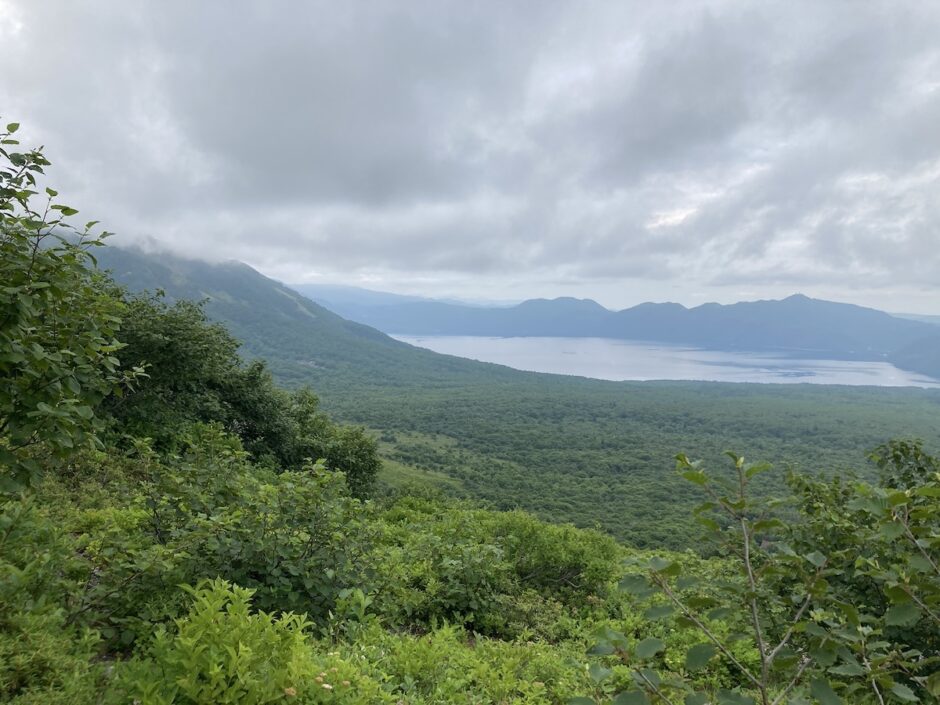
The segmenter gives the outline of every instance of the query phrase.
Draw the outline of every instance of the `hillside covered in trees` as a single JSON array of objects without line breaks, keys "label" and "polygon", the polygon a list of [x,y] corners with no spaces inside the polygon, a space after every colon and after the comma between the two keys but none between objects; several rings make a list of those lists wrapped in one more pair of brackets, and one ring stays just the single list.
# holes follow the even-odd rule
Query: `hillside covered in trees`
[{"label": "hillside covered in trees", "polygon": [[[335,422],[291,371],[312,370],[343,415],[358,413],[390,437],[413,422],[426,437],[432,423],[416,407],[437,395],[439,406],[476,402],[456,392],[473,388],[492,394],[503,381],[528,392],[533,406],[563,392],[575,400],[598,394],[602,405],[627,390],[639,405],[644,386],[600,385],[542,377],[420,353],[273,289],[284,312],[321,325],[319,355],[273,357],[289,389],[279,388],[264,361],[240,357],[238,339],[191,300],[126,291],[95,264],[108,245],[94,222],[74,228],[77,212],[42,182],[48,162],[41,152],[19,150],[14,122],[0,136],[0,701],[18,703],[573,703],[798,704],[933,702],[940,696],[940,463],[915,440],[879,444],[861,476],[784,475],[734,455],[704,464],[679,454],[675,474],[701,501],[680,528],[705,534],[681,551],[627,547],[604,532],[542,521],[522,511],[496,512],[419,487],[382,484],[378,443],[367,431]],[[744,417],[754,413],[752,392],[677,386],[678,395],[635,415],[666,413],[692,426],[704,407],[683,418],[679,402],[714,390]],[[885,426],[901,426],[937,400],[928,395],[883,397],[853,424],[886,409]],[[567,433],[606,437],[603,415],[591,406]],[[514,427],[480,425],[468,438],[499,447],[499,437],[525,427],[525,411]],[[250,358],[280,344],[257,334],[278,317],[259,307]],[[717,425],[661,438],[686,440],[672,455],[725,428]],[[864,457],[867,447],[844,448],[846,465]],[[860,399],[831,392],[836,410]],[[236,311],[251,310],[248,298],[224,302]],[[286,348],[314,337],[302,329]],[[401,404],[418,376],[413,405]],[[646,395],[666,394],[669,387],[652,386]],[[373,380],[356,361],[375,365]],[[839,438],[863,439],[864,427]],[[536,433],[517,444],[539,446]]]},{"label": "hillside covered in trees", "polygon": [[495,509],[523,508],[544,518],[604,529],[631,546],[684,549],[697,541],[687,517],[696,493],[671,471],[676,451],[691,449],[713,466],[720,466],[729,447],[750,457],[773,458],[779,472],[761,479],[761,486],[781,490],[787,467],[827,475],[856,467],[866,451],[893,437],[921,437],[930,449],[940,448],[940,389],[701,383],[695,382],[619,383],[527,372],[435,353],[401,343],[372,328],[346,320],[241,263],[214,264],[108,246],[96,254],[101,268],[110,269],[118,282],[138,290],[164,290],[168,300],[205,300],[205,314],[225,325],[244,343],[242,353],[248,358],[266,360],[277,382],[291,388],[306,384],[315,388],[325,410],[346,422],[365,425],[380,442],[380,452],[387,461],[380,480],[393,486],[414,481],[429,482],[453,498],[478,500]]}]

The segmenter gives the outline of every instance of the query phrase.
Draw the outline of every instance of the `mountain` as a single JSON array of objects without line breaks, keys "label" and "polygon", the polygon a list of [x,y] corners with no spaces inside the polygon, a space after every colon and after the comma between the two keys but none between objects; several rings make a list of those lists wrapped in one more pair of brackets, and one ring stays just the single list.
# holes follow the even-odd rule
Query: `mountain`
[{"label": "mountain", "polygon": [[893,352],[889,357],[889,361],[897,367],[919,373],[933,378],[940,379],[940,333],[936,332],[931,336],[921,338]]},{"label": "mountain", "polygon": [[718,350],[777,351],[799,356],[844,359],[882,360],[895,351],[937,332],[930,323],[899,318],[871,308],[814,299],[798,294],[782,300],[744,302],[728,305],[709,303],[689,309],[676,303],[647,303],[614,312],[591,300],[567,298],[529,300],[512,307],[484,308],[433,301],[387,301],[380,305],[337,306],[336,312],[391,334],[428,335],[600,337],[693,345]]},{"label": "mountain", "polygon": [[896,317],[904,319],[919,321],[932,324],[940,327],[940,315],[912,314],[894,314]]},{"label": "mountain", "polygon": [[[371,311],[397,305],[416,303],[429,303],[435,300],[424,297],[396,294],[350,286],[318,284],[289,285],[296,292],[345,318],[355,321],[369,317]],[[447,304],[454,303],[461,306],[462,302],[450,301],[439,301]]]},{"label": "mountain", "polygon": [[327,307],[378,307],[406,303],[430,301],[431,299],[423,297],[397,294],[350,286],[322,284],[297,284],[289,287],[308,298]]},{"label": "mountain", "polygon": [[135,249],[110,246],[95,252],[100,268],[111,271],[113,277],[131,291],[162,290],[170,301],[177,299],[204,300],[207,314],[215,320],[223,322],[243,344],[245,357],[266,359],[275,375],[285,384],[308,383],[321,390],[340,389],[352,383],[391,386],[422,384],[450,384],[489,377],[500,378],[516,373],[508,368],[438,354],[400,342],[373,328],[347,320],[242,263],[232,262],[214,264],[177,257],[166,253],[152,254]]},{"label": "mountain", "polygon": [[513,307],[486,308],[432,301],[401,304],[370,308],[342,307],[337,311],[356,320],[363,321],[385,332],[393,334],[517,336],[562,336],[560,322],[564,321],[564,328],[570,336],[596,336],[608,311],[594,301],[566,298],[552,300],[539,299],[526,301]]}]

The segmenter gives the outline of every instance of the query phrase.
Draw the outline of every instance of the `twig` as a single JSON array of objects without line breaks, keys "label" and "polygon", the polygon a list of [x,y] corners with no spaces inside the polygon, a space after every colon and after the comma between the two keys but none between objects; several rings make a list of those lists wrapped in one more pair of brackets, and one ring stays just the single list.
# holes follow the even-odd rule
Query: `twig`
[{"label": "twig", "polygon": [[797,672],[785,688],[773,701],[770,705],[778,705],[782,702],[784,697],[796,686],[805,671],[813,661],[807,657],[802,662]]},{"label": "twig", "polygon": [[649,686],[658,697],[668,705],[674,705],[674,703],[641,671],[637,670],[635,673]]},{"label": "twig", "polygon": [[693,622],[722,653],[725,657],[729,659],[743,675],[757,687],[761,688],[761,683],[724,645],[707,627],[698,617],[681,602],[665,581],[654,576],[654,579],[667,596],[683,613],[689,620]]}]

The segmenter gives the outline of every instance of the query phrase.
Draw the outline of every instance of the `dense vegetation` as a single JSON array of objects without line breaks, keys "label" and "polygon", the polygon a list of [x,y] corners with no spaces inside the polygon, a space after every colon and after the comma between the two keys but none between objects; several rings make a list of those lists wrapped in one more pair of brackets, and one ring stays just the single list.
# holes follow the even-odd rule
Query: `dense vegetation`
[{"label": "dense vegetation", "polygon": [[[700,554],[628,549],[601,532],[543,522],[524,512],[492,512],[420,489],[379,492],[375,443],[360,430],[338,426],[323,414],[309,390],[279,391],[262,363],[242,363],[233,337],[194,304],[125,293],[98,271],[90,254],[104,243],[91,224],[74,234],[65,219],[77,213],[34,187],[47,163],[39,152],[17,152],[13,124],[0,139],[0,417],[0,701],[20,703],[510,703],[851,703],[928,702],[940,695],[936,666],[940,657],[940,464],[917,443],[895,442],[877,449],[871,483],[855,477],[825,481],[791,474],[787,506],[750,491],[769,468],[735,459],[728,473],[713,473],[680,455],[679,476],[709,499],[695,513],[713,539]],[[506,371],[483,365],[480,376],[506,377]]]}]

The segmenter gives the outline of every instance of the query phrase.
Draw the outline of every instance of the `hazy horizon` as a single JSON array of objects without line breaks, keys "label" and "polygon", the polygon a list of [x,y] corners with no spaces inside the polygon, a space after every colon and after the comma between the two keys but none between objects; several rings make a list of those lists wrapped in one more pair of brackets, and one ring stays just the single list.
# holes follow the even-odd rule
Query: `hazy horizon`
[{"label": "hazy horizon", "polygon": [[[513,307],[530,300],[553,300],[561,298],[572,298],[584,301],[592,301],[611,311],[621,310],[646,303],[663,304],[678,304],[687,308],[711,304],[729,305],[739,303],[768,300],[778,301],[792,297],[808,296],[800,291],[768,299],[742,299],[722,301],[709,300],[691,304],[673,300],[656,300],[646,299],[624,306],[615,307],[593,297],[564,295],[554,296],[534,296],[510,300],[479,298],[439,297],[421,293],[412,290],[396,291],[342,284],[319,282],[280,282],[290,288],[301,287],[305,285],[319,286],[362,291],[377,294],[390,294],[418,298],[430,301],[482,307]],[[875,306],[868,307],[897,316],[913,316],[940,317],[940,305],[936,311],[924,313],[905,311],[893,311]],[[836,303],[852,304],[854,302],[824,299]]]}]

